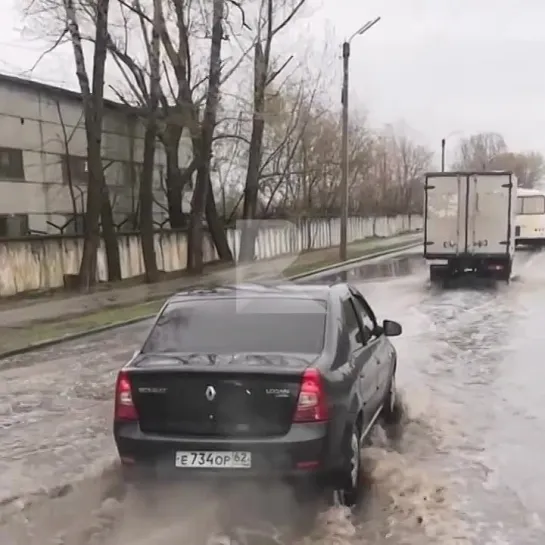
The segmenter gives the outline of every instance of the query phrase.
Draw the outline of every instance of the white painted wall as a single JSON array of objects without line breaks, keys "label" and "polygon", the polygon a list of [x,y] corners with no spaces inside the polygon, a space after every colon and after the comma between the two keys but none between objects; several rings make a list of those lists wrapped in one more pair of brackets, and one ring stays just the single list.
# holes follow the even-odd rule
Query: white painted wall
[{"label": "white painted wall", "polygon": [[[63,287],[65,274],[77,274],[83,247],[82,238],[57,236],[22,239],[15,241],[0,242],[0,296],[8,296],[27,291]],[[339,245],[340,226],[338,219],[321,219],[302,226],[286,222],[264,222],[260,230],[256,246],[257,259],[262,259],[297,254],[310,249],[318,249]],[[392,218],[348,218],[348,242],[372,237],[385,237],[422,228],[422,218],[418,216],[400,216]],[[187,266],[186,257],[187,252],[186,233],[168,231],[155,235],[156,252],[159,269],[166,271],[184,270]],[[119,244],[123,279],[144,274],[144,269],[140,241],[136,235],[119,235]],[[232,229],[227,232],[230,248],[237,255],[240,242],[240,229]],[[100,247],[98,255],[98,278],[106,281],[107,272],[104,248]],[[209,240],[205,249],[205,262],[216,260],[217,256]]]}]

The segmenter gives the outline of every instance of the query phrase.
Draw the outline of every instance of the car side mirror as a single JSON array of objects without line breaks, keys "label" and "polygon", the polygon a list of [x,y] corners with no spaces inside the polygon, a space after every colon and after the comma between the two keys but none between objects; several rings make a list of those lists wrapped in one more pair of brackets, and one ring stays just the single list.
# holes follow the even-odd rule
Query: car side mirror
[{"label": "car side mirror", "polygon": [[363,336],[362,335],[361,331],[358,331],[356,334],[356,342],[361,343],[359,344],[364,344]]},{"label": "car side mirror", "polygon": [[382,325],[383,333],[387,336],[391,337],[398,336],[402,334],[402,326],[398,322],[390,320],[384,320]]}]

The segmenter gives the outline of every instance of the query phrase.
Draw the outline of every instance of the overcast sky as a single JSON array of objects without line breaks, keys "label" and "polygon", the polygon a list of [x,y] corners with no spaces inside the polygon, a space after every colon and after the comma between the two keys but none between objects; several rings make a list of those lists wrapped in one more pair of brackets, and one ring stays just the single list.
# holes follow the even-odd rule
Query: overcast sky
[{"label": "overcast sky", "polygon": [[[545,154],[545,2],[540,0],[315,0],[317,9],[307,10],[307,17],[290,31],[295,44],[303,35],[318,52],[323,49],[324,36],[328,36],[332,51],[346,37],[370,19],[381,16],[381,22],[363,36],[357,37],[352,43],[351,70],[351,105],[367,109],[373,125],[406,123],[413,137],[437,149],[442,138],[454,132],[449,141],[452,147],[459,136],[485,130],[501,132],[512,149],[537,149]],[[44,47],[41,43],[22,38],[20,31],[23,26],[19,1],[14,2],[12,10],[5,10],[0,21],[0,71],[23,76],[32,66]],[[43,60],[33,73],[34,79],[77,89],[70,50],[66,50]],[[332,97],[341,96],[337,85],[331,88]]]}]

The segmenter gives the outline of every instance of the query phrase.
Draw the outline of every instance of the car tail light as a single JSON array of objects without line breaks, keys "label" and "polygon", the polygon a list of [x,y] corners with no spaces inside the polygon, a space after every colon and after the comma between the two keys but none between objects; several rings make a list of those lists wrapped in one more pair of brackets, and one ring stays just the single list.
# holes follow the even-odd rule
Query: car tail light
[{"label": "car tail light", "polygon": [[138,420],[138,415],[132,399],[132,391],[130,377],[126,371],[122,370],[118,374],[116,386],[115,411],[114,418],[117,421],[134,421]]},{"label": "car tail light", "polygon": [[322,422],[328,420],[328,409],[323,380],[317,369],[307,369],[303,375],[296,409],[293,421],[297,423]]}]

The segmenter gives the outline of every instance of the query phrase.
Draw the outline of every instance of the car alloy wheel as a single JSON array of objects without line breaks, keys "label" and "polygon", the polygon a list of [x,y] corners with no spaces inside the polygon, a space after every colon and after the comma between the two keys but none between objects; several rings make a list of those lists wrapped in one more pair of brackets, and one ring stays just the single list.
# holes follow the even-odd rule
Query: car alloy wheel
[{"label": "car alloy wheel", "polygon": [[384,400],[382,411],[382,423],[387,427],[392,426],[396,427],[401,422],[403,415],[403,410],[400,404],[400,399],[399,399],[396,385],[395,374],[391,378],[386,400]]},{"label": "car alloy wheel", "polygon": [[360,455],[360,442],[358,429],[354,427],[347,449],[349,450],[347,458],[347,465],[344,473],[341,487],[333,491],[333,505],[338,506],[352,507],[357,503],[359,495],[360,475],[361,466]]},{"label": "car alloy wheel", "polygon": [[390,415],[394,413],[396,409],[396,384],[395,375],[393,375],[390,383],[389,400],[389,407]]},{"label": "car alloy wheel", "polygon": [[359,484],[360,463],[360,456],[359,439],[357,435],[357,430],[354,430],[351,437],[351,448],[350,471],[351,485],[353,489],[357,488]]}]

